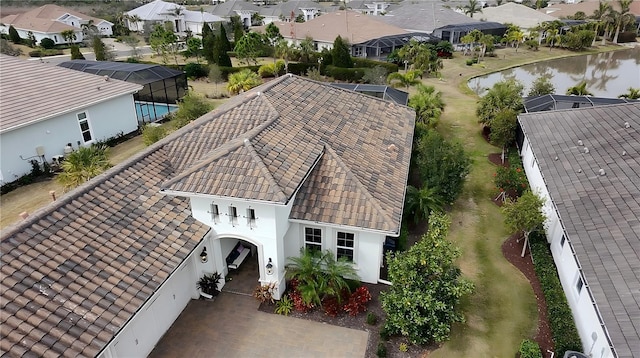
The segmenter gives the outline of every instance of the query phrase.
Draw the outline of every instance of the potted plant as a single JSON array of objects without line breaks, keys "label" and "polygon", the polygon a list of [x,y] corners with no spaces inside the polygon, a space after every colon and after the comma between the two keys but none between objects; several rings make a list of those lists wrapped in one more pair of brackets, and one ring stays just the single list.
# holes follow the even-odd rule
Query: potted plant
[{"label": "potted plant", "polygon": [[196,284],[197,288],[206,294],[214,297],[217,296],[220,291],[218,289],[218,283],[222,278],[222,274],[215,272],[210,274],[206,274],[198,280]]}]

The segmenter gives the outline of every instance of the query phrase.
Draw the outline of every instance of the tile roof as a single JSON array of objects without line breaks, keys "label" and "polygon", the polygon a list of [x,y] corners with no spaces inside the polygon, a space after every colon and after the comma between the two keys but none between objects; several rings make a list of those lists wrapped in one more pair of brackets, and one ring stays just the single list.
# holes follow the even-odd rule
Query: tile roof
[{"label": "tile roof", "polygon": [[95,25],[107,20],[105,20],[89,16],[70,9],[68,9],[52,4],[47,4],[21,14],[13,15],[8,15],[0,20],[3,24],[12,25],[17,28],[41,32],[60,32],[66,30],[77,30],[81,26],[74,27],[56,20],[65,14],[69,14],[77,17],[84,21],[93,20]]},{"label": "tile roof", "polygon": [[215,15],[223,17],[228,17],[237,15],[237,11],[243,11],[260,12],[261,8],[253,3],[242,0],[225,0],[227,1],[216,4],[206,10]]},{"label": "tile roof", "polygon": [[140,85],[112,79],[105,81],[104,77],[72,70],[35,61],[28,61],[5,55],[0,55],[0,99],[1,103],[0,116],[0,133],[65,113],[84,108],[92,104],[107,101],[113,98],[136,92],[143,88]]},{"label": "tile roof", "polygon": [[544,22],[557,20],[555,17],[540,12],[527,6],[513,2],[508,2],[496,7],[489,7],[483,8],[481,12],[475,15],[478,19],[491,22],[511,23],[526,29],[530,29],[542,24]]},{"label": "tile roof", "polygon": [[[640,343],[640,102],[579,109],[521,114],[519,120],[525,134],[529,139],[551,197],[556,207],[582,269],[587,284],[593,295],[618,355],[622,357],[630,357],[637,353]],[[599,175],[599,169],[604,169],[606,175]],[[583,146],[590,150],[584,154]],[[580,139],[584,145],[577,144]]]},{"label": "tile roof", "polygon": [[[303,39],[309,36],[317,41],[332,43],[338,35],[352,44],[359,44],[371,40],[386,36],[392,35],[407,34],[408,32],[399,27],[387,24],[380,19],[380,16],[365,15],[354,11],[337,11],[325,14],[303,23],[293,23],[274,22],[278,27],[282,35],[287,38],[291,38],[291,26],[294,25],[294,39]],[[255,30],[259,31],[260,27]]]},{"label": "tile roof", "polygon": [[2,233],[0,244],[2,280],[0,284],[0,349],[12,356],[95,356],[110,342],[124,325],[193,250],[209,229],[192,218],[188,198],[162,194],[163,185],[188,190],[196,188],[208,193],[246,197],[252,192],[259,193],[258,199],[279,202],[295,199],[290,218],[353,226],[395,233],[399,230],[410,157],[415,114],[410,108],[294,76],[283,76],[246,94],[234,97],[218,108],[108,171]]},{"label": "tile roof", "polygon": [[445,5],[450,6],[450,3],[444,3],[440,1],[424,1],[416,2],[405,1],[391,5],[386,11],[385,16],[379,16],[380,21],[402,28],[408,31],[416,31],[431,32],[435,29],[443,26],[474,22],[480,22],[479,20],[466,16],[455,11]]},{"label": "tile roof", "polygon": [[[599,1],[595,0],[590,1],[583,1],[578,3],[568,4],[559,3],[551,5],[545,8],[539,9],[538,11],[552,16],[556,18],[563,18],[575,15],[576,12],[580,11],[584,12],[587,16],[591,16],[599,7]],[[634,1],[629,4],[630,13],[636,15],[640,15],[640,2]],[[605,1],[602,1],[608,3],[613,9],[618,10],[620,9],[618,1]]]}]

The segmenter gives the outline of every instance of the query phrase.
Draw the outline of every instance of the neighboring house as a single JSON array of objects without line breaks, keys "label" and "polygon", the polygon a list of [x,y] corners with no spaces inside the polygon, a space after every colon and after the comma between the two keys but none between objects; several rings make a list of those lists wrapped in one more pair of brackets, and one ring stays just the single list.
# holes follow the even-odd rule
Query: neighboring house
[{"label": "neighboring house", "polygon": [[[355,57],[367,57],[380,58],[409,42],[413,38],[419,38],[423,40],[432,39],[428,34],[420,33],[412,33],[395,26],[380,21],[378,16],[371,16],[352,11],[336,11],[316,18],[303,23],[289,23],[279,22],[275,23],[278,27],[282,36],[292,44],[297,45],[308,37],[313,39],[315,50],[332,49],[334,40],[339,36],[351,45],[351,54]],[[256,31],[264,31],[264,27],[256,28]]]},{"label": "neighboring house", "polygon": [[352,0],[347,3],[347,8],[354,11],[360,12],[364,14],[377,16],[378,15],[386,15],[387,7],[389,9],[390,3],[383,1],[359,0]]},{"label": "neighboring house", "polygon": [[505,34],[507,27],[499,22],[488,22],[482,21],[480,22],[471,22],[447,25],[434,29],[431,35],[432,35],[444,41],[448,41],[455,45],[461,44],[461,38],[476,29],[485,34],[489,34],[502,37]]},{"label": "neighboring house", "polygon": [[524,100],[524,108],[525,112],[529,113],[554,110],[591,107],[605,105],[626,103],[635,102],[640,102],[640,100],[627,99],[623,98],[608,98],[588,96],[562,95],[550,94],[549,95],[526,97]]},{"label": "neighboring house", "polygon": [[199,298],[195,283],[204,273],[217,271],[226,275],[229,269],[228,256],[242,245],[251,251],[260,266],[256,284],[274,283],[276,299],[284,293],[286,258],[299,255],[302,247],[328,250],[352,263],[363,282],[378,283],[385,239],[399,236],[416,113],[407,107],[288,74],[238,96],[63,197],[14,226],[3,231],[0,244],[2,281],[1,300],[2,349],[10,355],[127,357],[147,355],[190,300]]},{"label": "neighboring house", "polygon": [[521,114],[518,120],[525,136],[520,144],[523,165],[532,189],[545,199],[544,211],[546,215],[545,231],[565,294],[572,311],[585,353],[594,357],[633,357],[638,355],[640,343],[640,103],[627,103],[607,106]]},{"label": "neighboring house", "polygon": [[[599,8],[599,1],[581,1],[583,2],[568,3],[561,3],[550,5],[548,7],[537,10],[539,11],[557,18],[564,18],[573,16],[578,12],[583,12],[587,17],[593,15],[594,11]],[[629,4],[630,13],[640,17],[640,2],[634,1]],[[605,1],[614,9],[619,11],[620,7],[617,1]]]},{"label": "neighboring house", "polygon": [[449,3],[445,3],[432,1],[428,2],[404,1],[397,4],[394,4],[389,7],[384,15],[379,17],[380,21],[403,29],[412,32],[421,32],[432,33],[435,29],[443,26],[477,22],[481,22],[444,6]]},{"label": "neighboring house", "polygon": [[132,10],[126,13],[127,17],[127,25],[130,31],[134,31],[143,32],[146,24],[164,23],[168,22],[172,23],[175,34],[183,35],[189,32],[196,34],[201,34],[204,23],[211,24],[224,21],[222,18],[204,11],[194,11],[188,10],[183,6],[173,3],[160,0],[155,0]]},{"label": "neighboring house", "polygon": [[83,41],[83,31],[84,27],[92,25],[96,27],[100,35],[105,36],[111,36],[113,23],[105,20],[89,16],[75,11],[51,4],[47,4],[21,14],[4,16],[0,21],[0,33],[7,34],[10,26],[14,26],[21,38],[28,39],[32,33],[38,44],[44,38],[49,38],[57,44],[64,44],[68,43],[60,33],[70,30],[74,31],[74,37],[71,42],[75,43],[79,43]]},{"label": "neighboring house", "polygon": [[75,148],[113,137],[123,133],[127,134],[138,129],[133,96],[143,86],[70,70],[34,61],[27,61],[12,57],[0,55],[0,95],[2,99],[2,109],[0,113],[0,172],[2,183],[8,183],[31,171],[30,160],[37,160],[40,164],[44,160],[51,162],[53,157],[64,154],[64,148],[69,143]]},{"label": "neighboring house", "polygon": [[280,2],[274,5],[260,7],[259,13],[263,18],[263,22],[265,25],[272,22],[281,21],[295,21],[300,15],[306,22],[320,16],[323,14],[333,12],[338,10],[338,6],[323,6],[316,2],[309,0],[290,0],[285,2]]},{"label": "neighboring house", "polygon": [[251,27],[251,19],[253,15],[260,12],[260,7],[250,2],[239,0],[230,0],[216,4],[207,10],[207,11],[228,21],[234,16],[239,16],[241,21],[246,28]]},{"label": "neighboring house", "polygon": [[528,30],[542,25],[542,23],[556,20],[556,18],[554,17],[540,12],[527,6],[512,2],[508,2],[499,6],[482,8],[482,12],[475,15],[479,20],[493,22],[498,22],[504,24],[514,24],[524,30]]}]

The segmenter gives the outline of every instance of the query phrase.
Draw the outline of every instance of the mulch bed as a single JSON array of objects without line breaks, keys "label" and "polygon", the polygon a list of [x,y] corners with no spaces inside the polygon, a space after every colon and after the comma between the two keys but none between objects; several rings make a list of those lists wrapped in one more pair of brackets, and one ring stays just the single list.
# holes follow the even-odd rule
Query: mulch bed
[{"label": "mulch bed", "polygon": [[502,164],[501,153],[492,153],[488,155],[488,160],[492,163],[497,166],[502,166],[506,168],[508,168],[510,165],[509,161],[505,153],[505,160]]},{"label": "mulch bed", "polygon": [[502,253],[506,259],[523,273],[530,283],[536,297],[538,313],[538,328],[534,340],[540,345],[543,355],[547,356],[547,350],[553,351],[554,347],[547,312],[547,307],[545,298],[539,281],[536,275],[531,258],[530,252],[527,251],[524,258],[521,255],[522,246],[524,242],[522,232],[511,236],[502,244]]}]

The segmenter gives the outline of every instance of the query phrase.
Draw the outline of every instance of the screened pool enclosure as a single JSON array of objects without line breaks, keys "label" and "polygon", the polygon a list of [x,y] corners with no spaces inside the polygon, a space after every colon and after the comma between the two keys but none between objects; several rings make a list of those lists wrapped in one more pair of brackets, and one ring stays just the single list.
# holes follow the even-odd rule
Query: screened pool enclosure
[{"label": "screened pool enclosure", "polygon": [[59,64],[59,66],[94,74],[143,85],[143,89],[134,95],[138,120],[141,124],[159,121],[169,113],[177,109],[176,102],[185,95],[188,87],[186,76],[184,72],[157,65],[115,62],[80,60],[71,60]]}]

